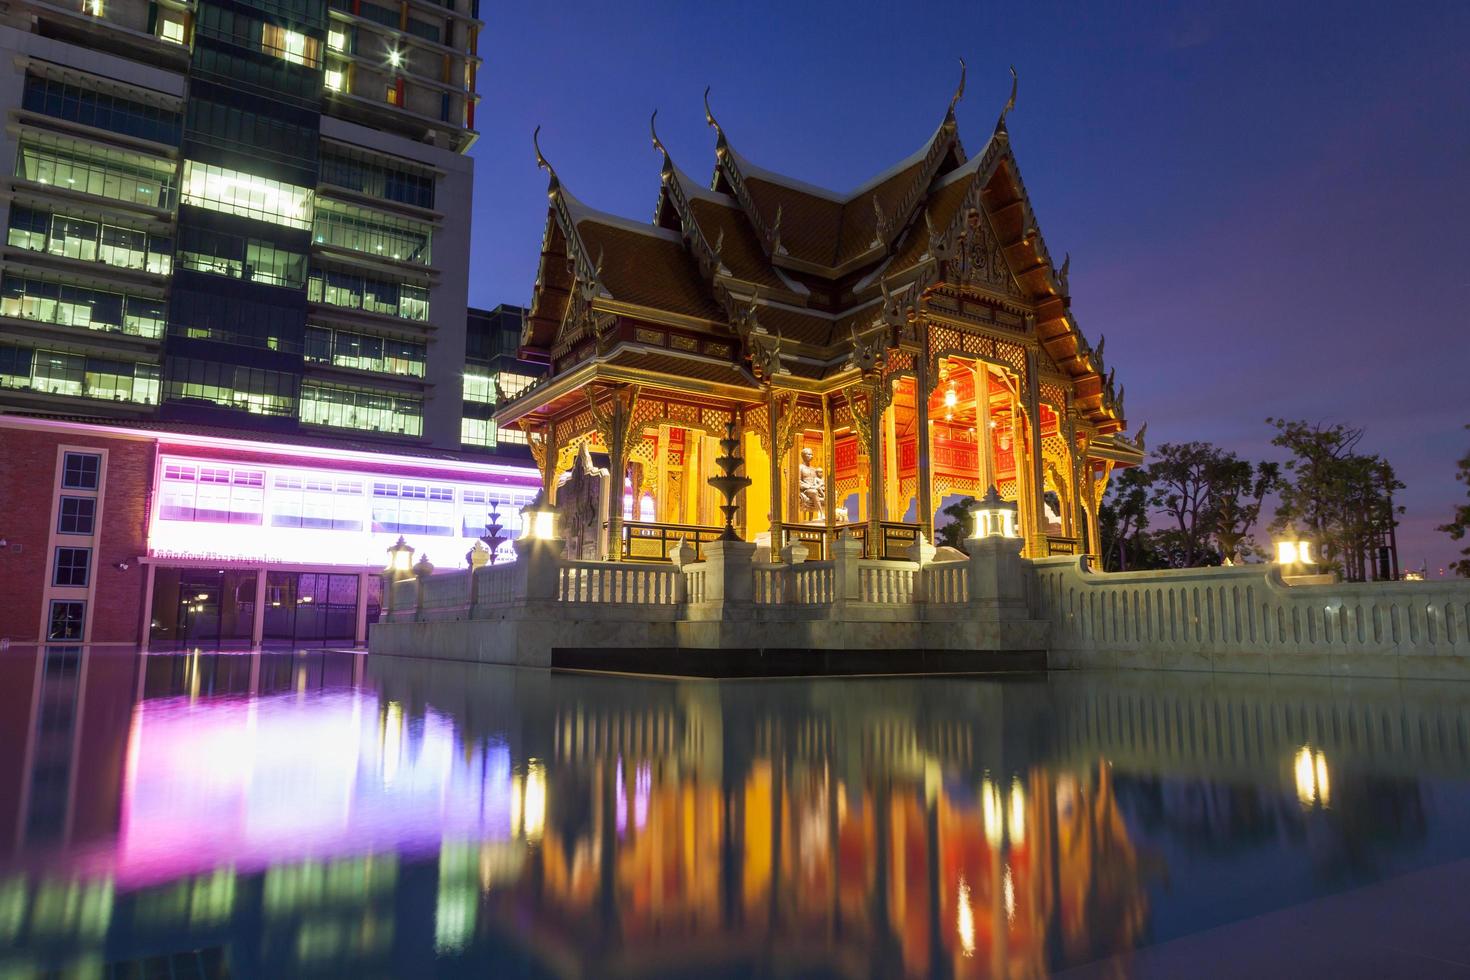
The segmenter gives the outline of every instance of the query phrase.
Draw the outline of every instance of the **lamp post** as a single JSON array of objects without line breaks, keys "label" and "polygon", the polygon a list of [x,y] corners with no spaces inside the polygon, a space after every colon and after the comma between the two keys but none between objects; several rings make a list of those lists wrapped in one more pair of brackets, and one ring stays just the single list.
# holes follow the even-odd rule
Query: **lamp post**
[{"label": "lamp post", "polygon": [[1284,570],[1289,571],[1298,566],[1306,566],[1315,564],[1311,542],[1299,534],[1293,525],[1289,524],[1275,540],[1276,558],[1277,563],[1284,566]]},{"label": "lamp post", "polygon": [[383,584],[383,606],[386,613],[391,614],[394,610],[394,600],[393,595],[395,583],[407,577],[412,573],[414,548],[407,543],[401,535],[393,546],[387,548],[388,562],[380,574]]},{"label": "lamp post", "polygon": [[545,506],[539,500],[522,508],[522,540],[554,540],[556,533],[555,522],[556,512],[553,508]]},{"label": "lamp post", "polygon": [[990,537],[1009,538],[1019,538],[1017,526],[1018,507],[1016,503],[1007,501],[1000,497],[996,487],[992,484],[984,496],[973,509],[975,517],[975,529],[972,537],[981,539]]}]

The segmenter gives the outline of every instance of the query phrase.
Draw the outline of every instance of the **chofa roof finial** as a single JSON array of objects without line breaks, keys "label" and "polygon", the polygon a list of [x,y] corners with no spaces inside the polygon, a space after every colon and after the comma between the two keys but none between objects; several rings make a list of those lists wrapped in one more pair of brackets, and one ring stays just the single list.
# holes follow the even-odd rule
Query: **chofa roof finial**
[{"label": "chofa roof finial", "polygon": [[668,157],[668,152],[662,143],[656,131],[656,118],[658,110],[654,109],[650,119],[650,131],[653,147]]},{"label": "chofa roof finial", "polygon": [[951,116],[954,112],[958,102],[963,98],[967,73],[966,64],[963,58],[959,59],[961,71],[959,82],[950,102],[948,111]]},{"label": "chofa roof finial", "polygon": [[554,169],[542,152],[539,146],[539,132],[541,128],[538,124],[533,132],[533,145],[538,168],[546,170],[550,176],[550,184],[549,193],[554,193],[559,186],[559,180]]},{"label": "chofa roof finial", "polygon": [[1010,95],[1000,115],[996,125],[996,133],[1006,133],[1006,116],[1015,108],[1017,95],[1018,79],[1016,70],[1012,64],[1010,71],[1012,83]]},{"label": "chofa roof finial", "polygon": [[726,138],[722,128],[715,118],[710,107],[709,98],[709,94],[711,90],[711,86],[707,86],[704,92],[704,102],[705,114],[707,125],[715,129],[717,136],[717,149],[722,148],[726,145]]}]

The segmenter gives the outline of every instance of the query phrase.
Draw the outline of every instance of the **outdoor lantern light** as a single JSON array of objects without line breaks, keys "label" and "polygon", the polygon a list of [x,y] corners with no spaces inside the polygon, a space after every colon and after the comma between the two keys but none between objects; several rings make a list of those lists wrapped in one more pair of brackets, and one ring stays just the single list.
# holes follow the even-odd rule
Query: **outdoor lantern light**
[{"label": "outdoor lantern light", "polygon": [[1281,535],[1275,542],[1277,563],[1284,565],[1308,565],[1315,564],[1310,541],[1300,536],[1292,525],[1288,525]]},{"label": "outdoor lantern light", "polygon": [[532,504],[521,510],[523,528],[522,539],[551,540],[555,537],[555,519],[556,513],[554,509],[541,504]]},{"label": "outdoor lantern light", "polygon": [[388,548],[389,560],[388,564],[384,571],[396,577],[409,573],[412,568],[415,549],[407,543],[401,535],[395,544]]},{"label": "outdoor lantern light", "polygon": [[1017,522],[1018,506],[1014,503],[1003,500],[993,484],[973,510],[975,517],[975,530],[973,536],[977,538],[995,537],[1012,538],[1018,537]]}]

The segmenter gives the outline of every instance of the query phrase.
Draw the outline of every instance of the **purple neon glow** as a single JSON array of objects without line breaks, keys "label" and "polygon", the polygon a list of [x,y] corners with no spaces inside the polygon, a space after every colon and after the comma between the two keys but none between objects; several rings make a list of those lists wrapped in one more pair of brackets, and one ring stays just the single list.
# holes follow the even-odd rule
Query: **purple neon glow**
[{"label": "purple neon glow", "polygon": [[319,859],[392,850],[408,856],[435,852],[442,839],[504,840],[512,836],[512,778],[509,750],[494,742],[466,753],[450,720],[432,711],[411,722],[396,702],[382,703],[372,694],[344,693],[300,701],[294,694],[255,700],[190,702],[187,698],[141,702],[135,709],[128,755],[120,832],[113,871],[119,888],[132,888],[231,865],[241,873],[308,858]]},{"label": "purple neon glow", "polygon": [[[507,541],[519,535],[520,509],[533,499],[540,481],[487,475],[484,481],[469,482],[429,477],[406,477],[369,470],[249,463],[236,460],[166,454],[160,456],[148,540],[149,554],[165,558],[198,558],[377,568],[384,564],[387,550],[401,535],[422,553],[432,552],[434,564],[442,569],[465,564],[464,554],[484,530],[492,506],[497,508]],[[514,557],[508,544],[499,549],[501,559]]]}]

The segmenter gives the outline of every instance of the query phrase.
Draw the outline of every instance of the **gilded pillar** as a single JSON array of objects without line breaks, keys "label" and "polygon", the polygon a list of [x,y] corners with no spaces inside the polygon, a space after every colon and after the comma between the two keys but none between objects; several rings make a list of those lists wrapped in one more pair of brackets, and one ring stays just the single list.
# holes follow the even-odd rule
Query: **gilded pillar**
[{"label": "gilded pillar", "polygon": [[874,385],[868,397],[869,429],[871,436],[869,450],[869,507],[866,552],[869,558],[881,557],[881,522],[884,516],[884,502],[887,490],[883,477],[883,459],[885,446],[889,456],[895,456],[892,433],[885,433],[883,423],[886,380],[875,378]]},{"label": "gilded pillar", "polygon": [[1030,473],[1032,480],[1032,498],[1029,506],[1033,507],[1035,540],[1031,542],[1031,557],[1042,557],[1046,555],[1046,523],[1044,507],[1044,492],[1045,484],[1042,466],[1042,443],[1038,363],[1039,357],[1036,349],[1028,349],[1026,364],[1026,395],[1030,426]]},{"label": "gilded pillar", "polygon": [[1011,440],[1016,493],[1018,529],[1025,543],[1028,555],[1034,533],[1035,513],[1030,503],[1032,480],[1031,470],[1027,462],[1026,429],[1022,420],[1022,408],[1020,399],[1012,395],[1011,403],[1010,436]]},{"label": "gilded pillar", "polygon": [[826,508],[825,525],[827,531],[826,540],[830,542],[834,539],[835,515],[838,504],[836,493],[835,441],[833,434],[832,401],[830,395],[824,395],[822,399],[824,454],[824,487]]},{"label": "gilded pillar", "polygon": [[[917,476],[918,480],[917,497],[918,512],[916,516],[920,531],[928,541],[933,541],[933,513],[931,459],[931,437],[928,412],[930,389],[929,364],[927,355],[916,359],[916,395],[915,400],[917,423]],[[927,340],[924,348],[927,353]]]},{"label": "gilded pillar", "polygon": [[608,440],[609,460],[609,486],[607,539],[605,550],[608,560],[617,561],[621,559],[621,545],[623,521],[622,507],[626,470],[626,420],[624,416],[623,403],[620,393],[614,393],[611,417],[611,429]]},{"label": "gilded pillar", "polygon": [[977,470],[979,489],[977,496],[983,496],[990,486],[996,483],[995,467],[991,429],[989,369],[984,362],[976,361],[975,371],[977,456]]},{"label": "gilded pillar", "polygon": [[781,476],[780,401],[772,387],[767,387],[768,450],[770,474],[769,479],[770,562],[780,562],[780,553],[784,546],[782,485]]}]

